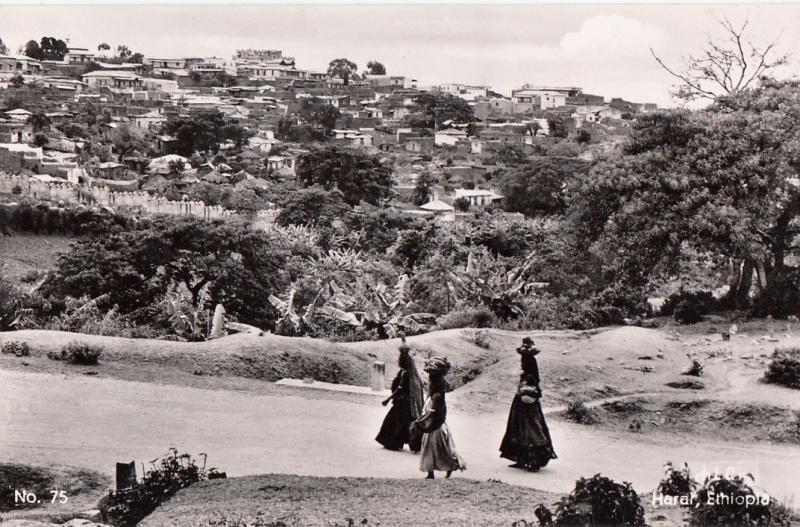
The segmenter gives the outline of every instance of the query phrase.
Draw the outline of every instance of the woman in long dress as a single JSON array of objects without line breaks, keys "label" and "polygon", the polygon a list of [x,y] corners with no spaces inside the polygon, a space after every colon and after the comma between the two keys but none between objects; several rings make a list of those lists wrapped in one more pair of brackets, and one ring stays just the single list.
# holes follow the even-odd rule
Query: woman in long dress
[{"label": "woman in long dress", "polygon": [[517,352],[521,355],[522,372],[517,391],[511,406],[506,431],[500,447],[501,457],[514,461],[513,468],[524,468],[534,472],[547,465],[551,459],[556,459],[550,435],[540,403],[541,393],[538,365],[536,358],[539,351],[530,337],[526,337]]},{"label": "woman in long dress", "polygon": [[425,370],[429,375],[429,397],[426,403],[423,415],[415,421],[414,426],[423,433],[421,446],[420,465],[420,470],[427,473],[426,479],[434,479],[434,471],[445,471],[448,479],[454,470],[466,470],[466,464],[458,454],[452,436],[446,423],[447,409],[445,397],[445,389],[446,385],[444,377],[451,366],[446,358],[434,357],[426,361]]},{"label": "woman in long dress", "polygon": [[402,336],[398,362],[399,370],[391,385],[392,394],[381,403],[385,406],[392,401],[392,406],[385,418],[375,440],[389,450],[402,450],[405,444],[409,444],[410,451],[416,452],[420,451],[421,436],[412,437],[410,433],[410,426],[422,413],[423,407],[424,391],[421,379],[413,359],[410,354],[410,347]]}]

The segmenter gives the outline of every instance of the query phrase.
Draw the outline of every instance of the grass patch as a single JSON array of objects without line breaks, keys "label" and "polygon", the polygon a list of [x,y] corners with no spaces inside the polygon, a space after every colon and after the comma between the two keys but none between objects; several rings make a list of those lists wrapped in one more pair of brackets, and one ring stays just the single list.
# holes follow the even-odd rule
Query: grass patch
[{"label": "grass patch", "polygon": [[[92,493],[111,484],[110,479],[103,475],[96,472],[80,468],[70,467],[56,467],[50,468],[10,463],[0,463],[0,512],[7,512],[17,510],[33,508],[48,504],[52,497],[51,490],[63,490],[71,498],[83,493]],[[42,503],[15,503],[14,491],[23,489],[34,494],[40,499]]]}]

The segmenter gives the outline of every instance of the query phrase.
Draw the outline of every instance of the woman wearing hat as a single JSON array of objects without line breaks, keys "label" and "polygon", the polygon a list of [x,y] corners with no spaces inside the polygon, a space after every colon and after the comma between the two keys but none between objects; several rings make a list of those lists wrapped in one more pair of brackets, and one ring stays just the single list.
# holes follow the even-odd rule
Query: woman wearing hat
[{"label": "woman wearing hat", "polygon": [[517,392],[511,405],[506,432],[500,447],[501,457],[514,461],[513,468],[525,468],[534,472],[547,465],[550,460],[557,458],[553,449],[549,431],[540,404],[541,393],[538,367],[536,356],[539,352],[531,338],[526,336],[517,351],[520,355],[522,371]]},{"label": "woman wearing hat", "polygon": [[452,436],[446,423],[447,408],[445,398],[445,374],[450,370],[450,365],[446,358],[434,357],[426,361],[424,370],[429,374],[429,396],[424,409],[424,414],[412,424],[419,432],[423,433],[421,447],[420,470],[427,473],[427,479],[434,479],[434,471],[445,471],[448,479],[454,470],[466,470],[466,464],[457,454]]},{"label": "woman wearing hat", "polygon": [[402,450],[405,444],[409,444],[409,448],[416,453],[420,450],[421,437],[417,434],[414,438],[410,435],[410,425],[422,414],[424,395],[424,390],[422,382],[413,359],[410,354],[410,346],[405,342],[405,337],[401,337],[402,341],[399,349],[400,353],[398,362],[399,370],[391,385],[392,394],[381,403],[385,406],[391,401],[392,405],[384,420],[376,440],[387,449],[394,450]]}]

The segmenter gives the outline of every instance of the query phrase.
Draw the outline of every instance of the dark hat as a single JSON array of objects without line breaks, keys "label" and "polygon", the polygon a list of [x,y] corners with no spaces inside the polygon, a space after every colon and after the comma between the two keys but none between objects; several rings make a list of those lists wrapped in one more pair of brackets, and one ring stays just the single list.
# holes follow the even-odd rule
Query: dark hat
[{"label": "dark hat", "polygon": [[449,370],[451,366],[447,358],[443,357],[436,356],[426,360],[425,362],[424,371],[431,374],[446,374]]},{"label": "dark hat", "polygon": [[541,351],[535,347],[533,339],[529,337],[524,337],[522,343],[522,345],[516,350],[519,354],[523,355],[528,354],[536,355]]},{"label": "dark hat", "polygon": [[401,336],[401,343],[398,349],[402,353],[409,353],[411,349],[410,345],[406,342],[405,337],[406,336]]}]

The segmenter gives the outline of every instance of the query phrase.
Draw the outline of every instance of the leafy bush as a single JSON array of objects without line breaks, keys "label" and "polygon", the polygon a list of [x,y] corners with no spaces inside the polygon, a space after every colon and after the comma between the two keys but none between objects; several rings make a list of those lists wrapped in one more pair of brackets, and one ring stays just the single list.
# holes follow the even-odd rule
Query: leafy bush
[{"label": "leafy bush", "polygon": [[584,402],[580,400],[573,400],[568,402],[566,408],[561,412],[561,416],[567,420],[575,423],[587,425],[595,423],[596,419],[594,413],[590,408],[586,406]]},{"label": "leafy bush", "polygon": [[130,488],[110,493],[99,505],[104,520],[120,527],[134,526],[180,490],[200,481],[225,476],[212,468],[205,470],[205,454],[202,466],[198,466],[189,454],[179,454],[176,448],[171,448],[165,457],[152,463],[152,469],[145,474],[142,479]]},{"label": "leafy bush", "polygon": [[696,323],[702,320],[702,316],[708,314],[716,307],[717,302],[710,291],[689,291],[682,290],[669,296],[661,307],[660,314],[667,316],[672,315],[674,320],[682,324],[691,324]]},{"label": "leafy bush", "polygon": [[666,496],[691,496],[698,484],[693,478],[689,469],[688,464],[684,463],[684,468],[677,471],[669,460],[665,466],[665,476],[660,482],[657,488],[657,493]]},{"label": "leafy bush", "polygon": [[491,349],[491,343],[489,338],[488,331],[484,330],[477,330],[473,331],[465,332],[466,337],[473,343],[477,346],[484,349]]},{"label": "leafy bush", "polygon": [[556,505],[554,526],[592,526],[607,525],[633,527],[645,526],[644,511],[637,493],[627,481],[619,484],[606,477],[597,474],[590,479],[582,478],[576,481],[575,489],[568,495],[563,497]]},{"label": "leafy bush", "polygon": [[59,353],[53,352],[48,353],[48,358],[55,360],[59,360],[67,362],[71,364],[80,365],[94,365],[98,363],[99,359],[103,352],[102,347],[78,342],[73,342],[64,346]]},{"label": "leafy bush", "polygon": [[490,309],[481,307],[482,308],[471,308],[455,310],[448,313],[440,318],[437,325],[439,329],[474,328],[480,328],[493,327],[496,318]]},{"label": "leafy bush", "polygon": [[800,348],[776,348],[772,356],[771,360],[763,379],[767,382],[781,385],[796,389],[800,389]]},{"label": "leafy bush", "polygon": [[700,322],[702,319],[702,315],[697,305],[685,300],[677,304],[673,313],[673,317],[675,321],[681,324],[694,324]]},{"label": "leafy bush", "polygon": [[12,354],[18,357],[30,356],[30,349],[27,343],[14,341],[10,341],[2,344],[0,351],[3,354]]},{"label": "leafy bush", "polygon": [[791,525],[792,511],[765,494],[757,492],[753,487],[751,476],[749,481],[741,476],[725,476],[717,474],[708,475],[695,494],[689,518],[690,525],[699,527],[723,525],[731,527],[774,526]]}]

